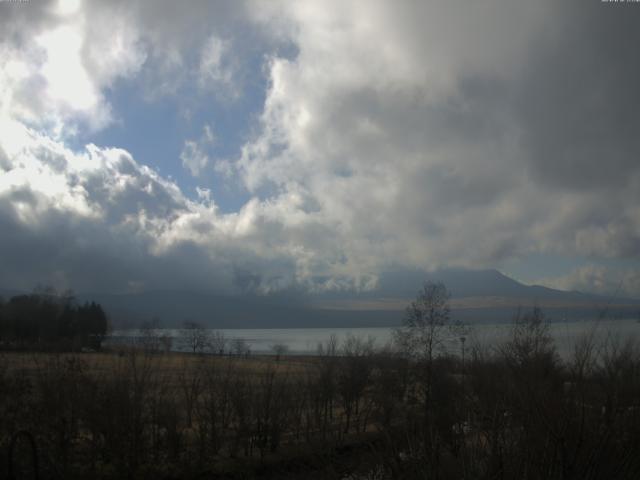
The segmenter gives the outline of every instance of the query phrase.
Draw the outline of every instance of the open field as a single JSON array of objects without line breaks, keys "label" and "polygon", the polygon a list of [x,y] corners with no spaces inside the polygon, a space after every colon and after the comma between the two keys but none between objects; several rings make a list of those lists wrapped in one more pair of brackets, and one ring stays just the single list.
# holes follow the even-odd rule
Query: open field
[{"label": "open field", "polygon": [[131,355],[136,353],[145,357],[151,368],[161,370],[168,377],[177,380],[184,371],[189,371],[206,366],[208,368],[220,368],[229,364],[233,363],[239,374],[256,374],[266,369],[273,369],[279,374],[294,375],[304,373],[309,366],[317,362],[317,358],[313,356],[288,356],[279,361],[273,356],[266,356],[254,355],[246,357],[222,356],[173,352],[145,356],[143,351],[128,350],[80,353],[14,352],[0,352],[1,362],[8,373],[17,372],[29,376],[35,375],[42,366],[54,362],[66,362],[81,361],[92,375],[102,375],[120,371],[130,359]]}]

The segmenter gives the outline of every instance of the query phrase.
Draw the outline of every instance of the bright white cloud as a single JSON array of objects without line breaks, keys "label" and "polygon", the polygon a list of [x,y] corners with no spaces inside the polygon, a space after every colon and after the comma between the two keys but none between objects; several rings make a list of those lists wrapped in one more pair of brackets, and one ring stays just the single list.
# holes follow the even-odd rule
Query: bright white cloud
[{"label": "bright white cloud", "polygon": [[70,27],[61,27],[55,30],[46,32],[37,38],[36,42],[44,49],[46,59],[40,70],[47,83],[47,94],[51,99],[67,104],[71,109],[81,111],[90,109],[95,107],[99,100],[99,93],[93,84],[80,59],[80,52],[82,45],[82,39],[79,33]]},{"label": "bright white cloud", "polygon": [[58,0],[55,7],[57,12],[61,15],[69,15],[77,12],[80,7],[80,0]]},{"label": "bright white cloud", "polygon": [[212,129],[210,125],[204,125],[201,137],[197,140],[185,140],[183,148],[180,157],[183,167],[189,170],[192,176],[197,177],[210,165],[210,158],[207,152],[215,144],[215,137]]},{"label": "bright white cloud", "polygon": [[230,42],[212,35],[205,43],[202,49],[198,73],[198,83],[200,88],[212,91],[221,97],[233,98],[237,98],[240,92],[235,75],[236,68],[232,59],[230,48]]},{"label": "bright white cloud", "polygon": [[180,156],[183,166],[188,169],[193,176],[197,176],[209,165],[209,158],[207,154],[203,152],[198,142],[191,140],[186,140]]},{"label": "bright white cloud", "polygon": [[115,79],[132,75],[138,71],[145,59],[145,55],[139,44],[135,27],[121,17],[106,14],[98,22],[89,10],[82,10],[76,2],[62,1],[51,4],[44,3],[23,10],[34,17],[33,21],[12,21],[12,15],[18,15],[20,6],[2,5],[9,13],[1,26],[5,28],[6,34],[0,43],[0,54],[3,60],[0,69],[0,106],[3,113],[44,129],[56,137],[69,137],[75,134],[79,125],[95,130],[103,128],[113,120],[111,108],[104,96],[104,89],[110,87]]}]

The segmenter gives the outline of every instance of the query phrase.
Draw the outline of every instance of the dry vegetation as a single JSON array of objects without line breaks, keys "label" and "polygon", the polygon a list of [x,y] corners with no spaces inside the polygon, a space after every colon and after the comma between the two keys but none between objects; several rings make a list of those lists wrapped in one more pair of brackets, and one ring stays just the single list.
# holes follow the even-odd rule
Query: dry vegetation
[{"label": "dry vegetation", "polygon": [[409,308],[404,328],[398,331],[398,351],[375,350],[371,341],[352,336],[339,345],[334,338],[319,348],[316,357],[180,354],[142,348],[100,353],[6,353],[0,356],[0,447],[6,456],[9,478],[84,478],[259,478],[422,479],[634,479],[640,476],[640,350],[635,342],[588,336],[577,344],[572,359],[560,361],[540,310],[517,317],[510,340],[490,350],[469,346],[466,361],[438,353],[439,337],[448,318],[445,289],[431,286]]},{"label": "dry vegetation", "polygon": [[32,353],[8,353],[0,356],[0,416],[1,448],[10,455],[13,473],[27,474],[36,467],[30,441],[34,444],[40,478],[296,478],[302,474],[316,478],[635,478],[640,471],[640,357],[636,344],[609,339],[598,345],[588,338],[577,346],[573,361],[561,363],[543,324],[529,317],[515,326],[511,341],[492,351],[473,350],[465,366],[457,358],[433,357],[431,367],[388,352],[374,352],[366,341],[354,337],[343,345],[326,344],[317,357],[259,357],[243,358],[185,354],[160,354],[131,349],[123,352],[70,354]]}]

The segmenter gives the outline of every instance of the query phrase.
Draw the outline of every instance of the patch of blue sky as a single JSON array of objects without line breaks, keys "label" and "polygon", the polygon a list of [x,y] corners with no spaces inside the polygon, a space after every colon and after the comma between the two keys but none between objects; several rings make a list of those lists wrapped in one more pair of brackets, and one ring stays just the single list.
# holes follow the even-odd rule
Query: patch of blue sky
[{"label": "patch of blue sky", "polygon": [[[211,197],[223,212],[236,211],[246,202],[249,196],[236,180],[217,173],[213,168],[214,161],[221,159],[233,161],[239,157],[241,147],[248,139],[263,106],[267,84],[265,78],[255,78],[243,83],[241,95],[234,100],[219,99],[211,92],[194,90],[152,99],[145,99],[142,85],[134,81],[122,81],[112,90],[105,93],[117,120],[105,129],[93,134],[82,133],[69,145],[73,148],[80,148],[86,143],[123,148],[130,152],[138,162],[147,165],[176,182],[188,197],[197,198],[196,187],[211,189]],[[195,178],[183,167],[180,156],[186,140],[199,140],[205,125],[210,125],[216,141],[205,150],[211,161],[209,167]],[[256,74],[261,77],[259,67]]]},{"label": "patch of blue sky", "polygon": [[[211,198],[223,213],[238,211],[252,196],[235,176],[229,177],[214,169],[216,161],[222,160],[234,163],[240,156],[242,147],[259,127],[259,118],[263,108],[269,84],[267,60],[272,56],[294,60],[298,53],[297,47],[290,41],[267,40],[253,29],[241,24],[231,32],[221,32],[223,37],[235,37],[232,42],[235,51],[231,52],[241,63],[236,63],[233,80],[239,95],[229,96],[221,92],[218,96],[214,85],[209,88],[201,88],[193,78],[181,85],[174,94],[149,98],[144,89],[151,79],[144,71],[136,78],[117,81],[112,87],[103,92],[116,120],[105,129],[94,133],[81,129],[78,134],[67,139],[68,146],[75,150],[81,150],[89,142],[99,146],[123,148],[130,152],[137,162],[151,167],[164,177],[175,181],[187,197],[197,199],[196,187],[209,189]],[[201,138],[206,124],[212,129],[215,140],[212,144],[202,145],[210,160],[208,165],[196,178],[182,164],[180,157],[186,140],[196,141]],[[196,70],[199,49],[185,52],[185,65]],[[273,192],[269,189],[255,193],[260,197],[270,196]]]}]

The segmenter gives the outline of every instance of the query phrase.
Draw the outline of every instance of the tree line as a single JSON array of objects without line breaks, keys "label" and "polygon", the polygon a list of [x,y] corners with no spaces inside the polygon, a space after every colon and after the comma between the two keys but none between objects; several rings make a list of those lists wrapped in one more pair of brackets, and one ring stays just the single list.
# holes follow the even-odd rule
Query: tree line
[{"label": "tree line", "polygon": [[27,294],[15,295],[5,302],[0,297],[0,349],[76,349],[86,347],[98,349],[108,330],[109,323],[103,308],[93,301],[79,304],[70,292],[59,293],[51,289],[46,289]]}]

